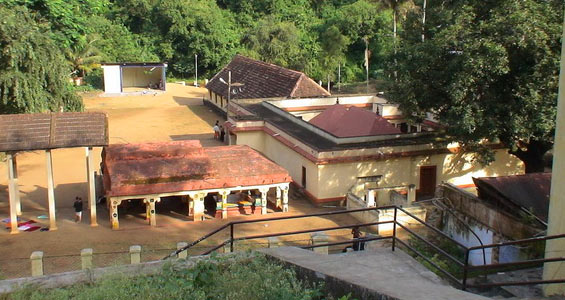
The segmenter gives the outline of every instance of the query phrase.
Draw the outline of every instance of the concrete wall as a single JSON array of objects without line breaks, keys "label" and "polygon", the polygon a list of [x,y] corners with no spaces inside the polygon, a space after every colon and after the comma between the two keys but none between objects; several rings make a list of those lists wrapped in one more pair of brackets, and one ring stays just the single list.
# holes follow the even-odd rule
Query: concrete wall
[{"label": "concrete wall", "polygon": [[[552,182],[551,188],[548,221],[549,221],[547,235],[565,234],[565,218],[563,218],[563,211],[565,211],[565,174],[565,24],[563,28],[559,84],[555,137]],[[563,262],[545,263],[543,278],[544,280],[559,279],[565,278],[565,265]],[[565,239],[556,239],[547,241],[545,258],[565,256]],[[546,285],[544,291],[546,295],[565,295],[565,283],[558,284]]]},{"label": "concrete wall", "polygon": [[162,78],[162,67],[122,67],[122,71],[123,87],[148,87],[149,84],[158,86],[160,81]]},{"label": "concrete wall", "polygon": [[[357,177],[366,176],[383,175],[378,186],[392,186],[414,184],[419,188],[420,166],[437,166],[437,172],[436,183],[448,182],[458,185],[472,184],[472,177],[478,177],[519,174],[523,173],[523,164],[517,159],[507,154],[505,150],[498,150],[495,155],[496,161],[486,167],[473,163],[471,155],[451,154],[439,154],[428,156],[409,157],[379,161],[368,161],[349,163],[338,163],[319,166],[320,174],[320,185],[324,187],[319,189],[319,193],[314,195],[318,198],[330,198],[344,196],[346,191],[356,182]],[[389,200],[389,196],[382,193],[389,193],[383,190],[376,198]]]},{"label": "concrete wall", "polygon": [[120,66],[116,65],[112,65],[110,66],[102,66],[104,73],[104,85],[105,93],[113,94],[122,92],[121,87],[121,79]]}]

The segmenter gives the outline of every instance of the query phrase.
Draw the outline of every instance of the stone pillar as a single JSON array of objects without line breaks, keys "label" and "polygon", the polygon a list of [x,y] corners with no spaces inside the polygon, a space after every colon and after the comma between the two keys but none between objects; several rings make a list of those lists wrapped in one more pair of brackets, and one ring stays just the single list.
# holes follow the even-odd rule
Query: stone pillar
[{"label": "stone pillar", "polygon": [[[185,250],[178,253],[178,258],[184,259],[187,258],[188,255],[187,250]],[[178,243],[177,244],[177,250],[179,250],[189,245],[185,242],[180,242]]]},{"label": "stone pillar", "polygon": [[416,189],[414,184],[410,184],[408,187],[407,204],[408,205],[412,205],[416,200]]},{"label": "stone pillar", "polygon": [[[315,245],[326,244],[328,243],[328,236],[324,233],[318,232],[316,233],[312,233],[311,236],[311,245]],[[328,254],[328,246],[324,246],[326,247],[320,247],[312,248],[312,251],[316,253],[323,254]]]},{"label": "stone pillar", "polygon": [[284,185],[282,188],[282,208],[283,212],[288,212],[289,210],[289,206],[288,202],[289,202],[288,196],[289,186],[287,183],[285,187]]},{"label": "stone pillar", "polygon": [[259,190],[261,194],[261,214],[267,214],[267,194],[269,190],[269,188],[265,187],[261,187],[263,188],[259,188]]},{"label": "stone pillar", "polygon": [[222,219],[226,219],[228,215],[227,204],[227,196],[228,196],[230,192],[227,190],[221,190],[219,193],[221,197],[222,205]]},{"label": "stone pillar", "polygon": [[12,180],[13,188],[15,192],[16,206],[16,212],[19,217],[22,213],[20,197],[18,180],[17,161],[17,157],[16,155],[12,155],[13,158],[12,163],[12,173],[13,175]]},{"label": "stone pillar", "polygon": [[89,248],[87,248],[81,250],[81,264],[82,270],[91,269],[92,269],[93,264],[92,266],[93,249]]},{"label": "stone pillar", "polygon": [[15,172],[13,160],[15,159],[12,153],[7,153],[7,164],[9,183],[8,182],[9,194],[9,198],[10,220],[11,228],[10,233],[15,234],[19,233],[18,227],[17,216],[18,215],[17,210],[18,205],[17,200],[19,192],[16,185],[14,183]]},{"label": "stone pillar", "polygon": [[34,278],[36,276],[40,276],[44,275],[43,266],[43,252],[41,251],[33,251],[30,257],[31,263],[31,274]]},{"label": "stone pillar", "polygon": [[200,192],[196,192],[192,193],[188,193],[191,198],[193,203],[193,221],[200,221],[203,219],[204,215],[204,198],[206,195],[206,193]]},{"label": "stone pillar", "polygon": [[54,188],[53,170],[52,161],[52,155],[51,150],[46,150],[47,174],[48,185],[47,183],[48,191],[48,199],[49,215],[49,219],[50,223],[49,228],[50,231],[57,230],[56,221],[55,201]]},{"label": "stone pillar", "polygon": [[[565,233],[565,218],[563,218],[563,212],[565,208],[565,169],[565,25],[564,28],[561,53],[557,116],[555,134],[553,163],[549,209],[547,235],[555,235]],[[565,264],[561,262],[544,263],[543,280],[561,279],[565,278]],[[565,239],[554,239],[546,241],[545,254],[545,258],[565,257]],[[560,295],[565,295],[565,283],[549,284],[543,286],[545,296]]]},{"label": "stone pillar", "polygon": [[377,190],[368,189],[367,192],[367,199],[366,203],[367,207],[375,207],[376,205],[375,197],[376,191]]},{"label": "stone pillar", "polygon": [[155,203],[160,202],[160,198],[147,198],[143,200],[146,205],[146,219],[148,219],[151,226],[156,226],[156,216]]},{"label": "stone pillar", "polygon": [[282,209],[282,195],[280,186],[277,186],[276,189],[276,208],[278,208]]},{"label": "stone pillar", "polygon": [[110,216],[110,221],[112,229],[116,230],[119,229],[118,209],[119,204],[120,206],[121,201],[114,198],[111,198],[106,201],[108,201]]},{"label": "stone pillar", "polygon": [[187,196],[188,200],[187,199],[188,207],[188,212],[187,216],[191,217],[192,215],[193,217],[194,211],[194,203],[193,199],[189,196]]},{"label": "stone pillar", "polygon": [[134,246],[130,246],[129,253],[130,251],[130,263],[133,264],[139,264],[141,261],[141,246],[137,245],[132,245]]},{"label": "stone pillar", "polygon": [[88,190],[88,205],[90,212],[90,225],[94,227],[99,225],[97,223],[96,206],[96,194],[95,179],[95,175],[93,165],[93,158],[92,147],[85,147],[86,155],[87,176]]},{"label": "stone pillar", "polygon": [[281,245],[280,239],[277,237],[268,237],[268,248],[271,248],[280,247]]}]

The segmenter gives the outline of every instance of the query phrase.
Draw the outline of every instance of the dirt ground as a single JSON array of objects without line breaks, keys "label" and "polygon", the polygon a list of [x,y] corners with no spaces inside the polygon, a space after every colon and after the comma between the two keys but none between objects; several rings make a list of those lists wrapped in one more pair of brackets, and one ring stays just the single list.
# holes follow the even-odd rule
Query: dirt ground
[{"label": "dirt ground", "polygon": [[[42,251],[50,258],[53,265],[46,267],[46,273],[80,268],[79,255],[82,248],[93,248],[95,253],[122,252],[127,251],[130,245],[140,245],[145,249],[155,250],[155,258],[161,257],[175,247],[176,243],[181,241],[190,242],[230,221],[248,218],[261,218],[261,216],[236,216],[225,220],[211,219],[200,222],[189,222],[183,208],[174,203],[158,203],[157,208],[157,227],[150,227],[144,219],[143,211],[120,211],[120,230],[111,230],[105,205],[97,205],[99,227],[90,227],[89,222],[89,210],[84,210],[82,224],[74,223],[73,199],[77,196],[87,199],[85,152],[84,148],[53,150],[55,192],[58,230],[42,232],[23,232],[13,235],[7,230],[0,231],[0,277],[6,278],[29,275],[29,256],[34,251]],[[187,87],[175,84],[168,84],[166,93],[154,95],[111,97],[83,96],[87,111],[102,111],[108,114],[110,143],[132,143],[198,139],[205,146],[220,146],[220,142],[214,140],[212,126],[220,117],[202,104],[202,99],[207,91],[202,88]],[[21,217],[23,221],[34,220],[44,227],[48,227],[48,221],[37,216],[48,215],[46,181],[46,157],[43,151],[21,153],[17,155],[19,181],[23,213]],[[349,216],[329,218],[313,218],[244,225],[235,231],[239,236],[281,231],[299,230],[311,227],[323,227],[355,223]],[[268,217],[310,213],[331,210],[335,208],[315,208],[298,193],[292,192],[290,199],[290,213],[269,214]],[[4,162],[0,167],[0,219],[9,218],[7,168]],[[62,258],[68,255],[73,255],[73,266],[57,267],[64,264]],[[227,232],[211,240],[210,244],[218,243],[227,237]],[[99,165],[101,149],[95,149],[95,166]],[[303,240],[308,238],[296,236],[292,239]],[[347,233],[343,231],[337,235]]]}]

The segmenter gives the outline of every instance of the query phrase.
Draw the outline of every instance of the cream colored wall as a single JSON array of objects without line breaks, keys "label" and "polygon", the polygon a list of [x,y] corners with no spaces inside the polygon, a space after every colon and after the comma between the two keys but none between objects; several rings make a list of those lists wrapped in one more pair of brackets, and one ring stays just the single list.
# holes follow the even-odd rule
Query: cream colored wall
[{"label": "cream colored wall", "polygon": [[[323,165],[319,165],[319,193],[313,196],[323,199],[344,196],[349,188],[356,183],[356,178],[362,176],[383,175],[379,183],[380,187],[414,184],[419,188],[419,167],[437,165],[437,171],[436,184],[445,181],[457,185],[472,184],[472,177],[477,177],[507,175],[523,173],[523,164],[516,158],[507,154],[505,150],[497,150],[495,156],[496,161],[488,166],[484,167],[477,163],[472,163],[472,155],[448,154],[440,154],[429,156],[410,157],[394,159],[383,161],[371,161]],[[388,195],[378,194],[379,200]],[[381,193],[388,193],[387,190]]]},{"label": "cream colored wall", "polygon": [[251,131],[247,132],[238,132],[237,135],[237,144],[240,145],[247,145],[258,151],[262,153],[264,153],[265,145],[265,133],[262,131]]},{"label": "cream colored wall", "polygon": [[307,190],[313,194],[317,194],[319,185],[318,178],[318,169],[316,165],[310,161],[269,135],[261,131],[252,131],[248,132],[237,132],[237,145],[248,145],[264,154],[267,157],[287,170],[294,181],[300,185],[302,180],[302,166],[306,167],[306,172]]}]

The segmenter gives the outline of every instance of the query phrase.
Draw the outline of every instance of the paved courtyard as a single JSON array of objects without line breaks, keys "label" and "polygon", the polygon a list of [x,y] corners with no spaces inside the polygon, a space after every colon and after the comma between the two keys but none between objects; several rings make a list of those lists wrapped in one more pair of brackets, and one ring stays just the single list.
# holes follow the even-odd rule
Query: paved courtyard
[{"label": "paved courtyard", "polygon": [[[82,224],[74,223],[73,201],[76,195],[87,199],[85,152],[84,148],[53,150],[55,190],[58,230],[50,232],[34,231],[11,235],[8,230],[0,230],[0,277],[14,277],[15,268],[22,276],[29,275],[29,257],[32,251],[42,251],[51,258],[51,263],[65,265],[64,258],[67,254],[76,256],[72,266],[58,268],[48,267],[47,273],[81,267],[78,256],[82,248],[93,248],[95,252],[118,252],[127,251],[130,245],[141,245],[145,249],[152,249],[156,257],[161,257],[181,241],[190,242],[210,231],[230,221],[248,218],[261,218],[261,216],[239,216],[224,220],[212,219],[195,223],[188,220],[183,207],[170,203],[157,206],[157,227],[149,227],[144,218],[144,210],[133,210],[120,214],[120,231],[111,231],[105,204],[98,206],[98,227],[90,227],[89,222],[89,211],[84,211]],[[201,103],[206,89],[167,84],[168,91],[164,94],[107,98],[94,96],[84,96],[86,111],[102,111],[108,113],[110,143],[132,143],[194,139],[199,139],[204,146],[218,146],[222,144],[213,139],[212,125],[220,117]],[[23,213],[22,221],[33,220],[45,228],[49,221],[38,217],[47,214],[47,189],[46,160],[44,151],[19,153],[17,157],[20,189]],[[350,224],[355,222],[347,216],[339,217],[264,223],[242,226],[240,233],[249,235],[270,232],[297,230],[312,227],[325,227],[337,224]],[[331,210],[335,208],[315,208],[298,193],[292,191],[290,199],[290,212],[273,214],[268,217],[292,214],[303,214]],[[6,163],[0,165],[0,219],[9,218],[7,176]],[[101,149],[95,149],[95,166],[99,165]],[[219,242],[227,237],[227,232],[219,235],[212,243]],[[296,236],[292,239],[305,240],[305,236]],[[347,231],[335,234],[346,235]],[[109,260],[114,255],[106,254]]]}]

